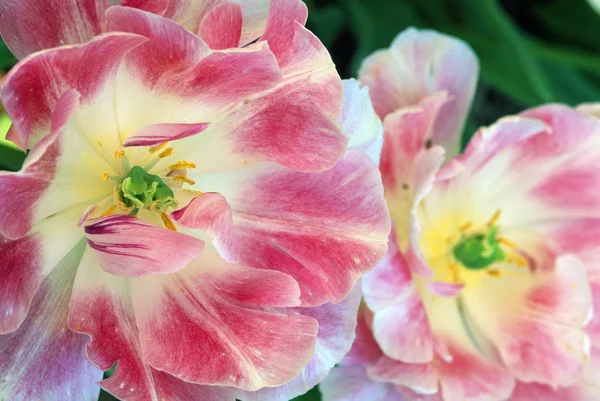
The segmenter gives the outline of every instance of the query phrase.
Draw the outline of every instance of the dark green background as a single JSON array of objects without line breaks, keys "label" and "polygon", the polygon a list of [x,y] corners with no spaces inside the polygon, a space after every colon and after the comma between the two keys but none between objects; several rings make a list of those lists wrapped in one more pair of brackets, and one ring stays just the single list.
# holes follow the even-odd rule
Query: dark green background
[{"label": "dark green background", "polygon": [[[465,129],[465,142],[473,133],[477,126],[489,124],[504,115],[518,112],[522,109],[549,102],[558,102],[576,105],[583,102],[600,101],[600,16],[583,0],[315,0],[305,0],[310,10],[308,27],[317,34],[330,51],[343,79],[355,76],[362,60],[373,51],[388,46],[396,35],[406,27],[431,28],[462,38],[472,46],[479,58],[481,66],[481,77],[473,107]],[[17,170],[24,159],[23,153],[0,144],[0,169]],[[7,70],[15,61],[5,46],[0,46],[0,69]],[[305,401],[315,401],[320,399],[319,391],[313,390],[298,399]],[[105,401],[113,398],[103,393],[100,398]]]}]

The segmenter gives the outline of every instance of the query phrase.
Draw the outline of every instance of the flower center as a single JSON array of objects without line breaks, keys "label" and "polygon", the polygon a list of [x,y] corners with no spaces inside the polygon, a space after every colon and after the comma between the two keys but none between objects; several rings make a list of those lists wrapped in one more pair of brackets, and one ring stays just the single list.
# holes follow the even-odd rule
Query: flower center
[{"label": "flower center", "polygon": [[461,263],[466,268],[472,270],[478,270],[483,269],[497,262],[505,260],[505,252],[502,250],[501,245],[496,236],[498,230],[498,226],[493,226],[488,229],[487,233],[478,233],[467,235],[462,235],[458,243],[453,247],[452,252],[455,259]]},{"label": "flower center", "polygon": [[173,192],[163,181],[159,176],[148,173],[145,169],[139,166],[135,166],[131,168],[121,184],[119,193],[124,204],[128,207],[133,208],[130,214],[135,215],[140,209],[145,208],[160,211],[165,208],[170,207],[176,208],[177,204]]}]

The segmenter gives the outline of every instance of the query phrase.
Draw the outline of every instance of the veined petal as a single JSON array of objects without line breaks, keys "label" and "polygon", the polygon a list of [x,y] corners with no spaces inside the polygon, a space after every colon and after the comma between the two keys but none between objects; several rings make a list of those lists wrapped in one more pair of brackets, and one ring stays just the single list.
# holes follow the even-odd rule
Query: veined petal
[{"label": "veined petal", "polygon": [[558,388],[536,383],[517,383],[515,390],[511,396],[511,401],[529,401],[533,400],[554,401],[594,401],[598,399],[598,390],[594,391],[590,389],[586,389],[585,386],[577,386],[562,388]]},{"label": "veined petal", "polygon": [[[290,58],[294,58],[294,53],[292,45],[296,41],[295,34],[300,32],[297,27],[304,27],[308,17],[308,10],[305,4],[300,0],[271,0],[268,20],[263,34],[261,40],[267,41],[270,47],[277,58],[280,65],[283,67],[290,62]],[[316,37],[312,37],[318,41]]]},{"label": "veined petal", "polygon": [[103,371],[109,370],[117,361],[116,369],[111,377],[99,383],[101,387],[120,399],[134,401],[158,401],[151,369],[141,361],[140,348],[138,334],[129,296],[129,285],[127,279],[107,273],[101,269],[96,253],[91,247],[86,247],[76,276],[68,319],[69,328],[78,333],[87,334],[91,339],[85,348],[88,359]]},{"label": "veined petal", "polygon": [[0,337],[0,398],[10,400],[62,400],[75,399],[85,401],[95,401],[98,397],[99,389],[96,382],[102,378],[102,371],[96,368],[86,360],[83,351],[86,338],[67,329],[67,316],[72,285],[84,245],[83,242],[62,259],[57,267],[41,286],[33,301],[29,315],[17,331]]},{"label": "veined petal", "polygon": [[107,0],[69,0],[63,1],[58,5],[49,6],[48,1],[40,0],[21,1],[17,0],[5,0],[0,5],[0,35],[16,57],[21,58],[38,51],[69,44],[78,44],[86,42],[102,32],[105,28],[104,12],[108,6]]},{"label": "veined petal", "polygon": [[85,233],[89,244],[96,252],[100,266],[106,271],[113,274],[126,277],[137,277],[149,274],[160,274],[171,273],[184,268],[203,251],[203,242],[196,238],[160,227],[155,226],[132,216],[120,215],[111,215],[89,221],[85,228]]},{"label": "veined petal", "polygon": [[224,2],[213,6],[202,20],[199,27],[198,34],[212,49],[219,50],[238,47],[241,38],[243,21],[242,9],[240,5],[232,2]]},{"label": "veined petal", "polygon": [[121,6],[123,6],[141,9],[158,15],[163,15],[167,11],[170,1],[171,0],[116,0],[117,5],[120,3]]},{"label": "veined petal", "polygon": [[233,228],[233,218],[232,211],[226,199],[221,195],[217,193],[205,193],[194,198],[187,206],[172,213],[171,216],[180,224],[186,227],[204,230],[212,239],[215,247],[226,260],[232,263],[237,262],[238,256],[238,247],[234,237]]},{"label": "veined petal", "polygon": [[334,368],[320,385],[324,401],[361,401],[365,400],[376,401],[406,401],[406,399],[398,392],[393,384],[387,383],[379,383],[372,380],[368,377],[364,367],[360,366]]},{"label": "veined petal", "polygon": [[357,149],[366,153],[377,166],[379,163],[383,142],[383,127],[380,119],[375,113],[369,96],[369,92],[368,88],[360,88],[357,80],[352,79],[343,81],[344,93],[344,102],[340,121],[344,135],[350,138],[348,145],[348,149]]},{"label": "veined petal", "polygon": [[271,307],[287,306],[298,301],[298,286],[291,277],[282,273],[258,270],[226,263],[208,243],[202,255],[187,268],[171,275],[143,277],[132,282],[133,307],[140,333],[143,360],[155,368],[174,375],[186,381],[202,384],[229,386],[251,391],[264,387],[284,384],[298,375],[313,355],[318,325],[315,319],[301,315],[281,313]]},{"label": "veined petal", "polygon": [[410,388],[414,392],[422,394],[436,394],[438,391],[438,376],[434,365],[430,363],[422,364],[400,362],[386,356],[382,356],[376,363],[367,367],[367,374],[373,380],[379,382],[394,383],[394,384]]},{"label": "veined petal", "polygon": [[234,235],[239,247],[240,257],[239,261],[249,266],[281,271],[292,275],[298,282],[302,291],[303,305],[318,305],[342,300],[360,277],[385,255],[390,224],[388,213],[381,195],[382,187],[376,168],[364,152],[350,151],[334,168],[323,172],[308,174],[286,169],[274,164],[266,164],[230,173],[196,176],[198,187],[223,194],[233,210]]},{"label": "veined petal", "polygon": [[375,110],[382,119],[398,109],[417,104],[423,99],[438,92],[447,91],[451,99],[441,110],[432,131],[432,143],[444,147],[450,158],[458,153],[463,126],[474,95],[478,73],[478,62],[473,52],[467,44],[455,38],[432,31],[409,28],[398,35],[388,50],[378,51],[364,61],[359,76],[361,83],[369,87]]},{"label": "veined petal", "polygon": [[[112,152],[118,148],[114,96],[114,78],[121,59],[129,51],[148,39],[140,36],[123,33],[113,33],[98,36],[84,44],[76,46],[66,46],[43,51],[32,55],[23,60],[2,80],[1,89],[2,102],[19,135],[18,145],[23,149],[31,148],[50,132],[51,119],[58,101],[66,91],[73,89],[81,94],[81,105],[78,109],[75,127],[79,132],[85,135],[88,140],[107,160],[114,159]],[[106,132],[114,132],[112,139]],[[99,146],[96,141],[102,141]]]},{"label": "veined petal", "polygon": [[319,324],[315,353],[310,361],[304,368],[301,374],[290,382],[278,387],[268,388],[252,392],[239,393],[238,398],[244,401],[260,401],[264,400],[277,401],[287,401],[306,392],[323,380],[330,370],[339,362],[350,349],[355,337],[356,319],[361,297],[361,289],[357,286],[347,298],[338,304],[328,303],[318,307],[304,308],[295,308],[294,311],[302,315],[313,317]]},{"label": "veined petal", "polygon": [[[0,237],[0,274],[3,278],[0,282],[0,333],[6,333],[14,331],[21,325],[27,314],[31,303],[40,283],[55,267],[64,256],[70,252],[83,237],[83,233],[77,227],[75,223],[84,206],[78,206],[57,214],[42,221],[35,226],[29,235],[12,241]],[[59,237],[61,241],[54,241]]]},{"label": "veined petal", "polygon": [[157,393],[160,400],[179,401],[199,400],[206,401],[236,401],[236,390],[231,388],[215,386],[205,386],[193,384],[175,377],[167,373],[153,369],[153,378],[157,389]]}]

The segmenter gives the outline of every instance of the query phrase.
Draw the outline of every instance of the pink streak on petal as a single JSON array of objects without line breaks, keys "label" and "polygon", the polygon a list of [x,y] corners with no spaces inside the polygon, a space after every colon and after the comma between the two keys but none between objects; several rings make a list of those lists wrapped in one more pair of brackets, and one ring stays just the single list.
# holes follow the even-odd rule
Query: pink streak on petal
[{"label": "pink streak on petal", "polygon": [[[37,204],[43,196],[53,180],[60,155],[60,141],[67,121],[79,104],[79,94],[74,90],[69,90],[63,94],[57,103],[52,117],[50,134],[37,144],[28,155],[21,170],[15,173],[9,172],[0,172],[0,199],[4,200],[2,209],[0,209],[0,233],[10,239],[15,239],[26,235],[35,223],[35,215]],[[9,201],[9,199],[28,199],[25,203],[18,201]]]},{"label": "pink streak on petal", "polygon": [[382,356],[376,363],[367,367],[367,374],[373,380],[379,382],[390,382],[399,385],[405,386],[418,393],[431,394],[437,393],[438,389],[438,376],[433,364],[425,364],[405,363],[390,358],[386,356]]},{"label": "pink streak on petal", "polygon": [[120,5],[123,6],[141,9],[158,15],[164,15],[169,5],[170,0],[123,0]]},{"label": "pink streak on petal", "polygon": [[97,205],[91,205],[87,207],[82,214],[77,224],[78,227],[81,227],[92,213],[96,211]]},{"label": "pink streak on petal", "polygon": [[278,59],[279,63],[283,66],[286,62],[286,58],[289,57],[289,53],[293,43],[297,24],[304,26],[307,20],[308,12],[306,5],[300,0],[272,0],[270,6],[268,21],[261,39],[268,42],[271,49]]},{"label": "pink streak on petal", "polygon": [[85,226],[85,232],[90,246],[96,250],[100,265],[106,272],[126,277],[138,277],[150,274],[160,274],[171,273],[184,268],[191,261],[201,254],[203,247],[203,242],[193,237],[155,226],[134,217],[122,215],[113,215],[92,220]]},{"label": "pink streak on petal", "polygon": [[0,334],[10,333],[17,329],[25,319],[35,293],[42,279],[41,274],[43,266],[43,256],[41,240],[34,234],[12,241],[0,237],[0,274],[2,278],[0,286]]},{"label": "pink streak on petal", "polygon": [[216,193],[205,193],[194,198],[188,205],[183,208],[173,212],[171,215],[173,219],[183,226],[203,230],[213,239],[213,244],[222,256],[228,261],[232,263],[236,263],[238,259],[238,247],[234,238],[233,227],[233,217],[231,208],[224,197],[220,194]]},{"label": "pink streak on petal", "polygon": [[431,292],[436,295],[443,297],[455,297],[459,295],[464,288],[464,284],[454,284],[450,283],[433,281],[428,283],[428,287]]},{"label": "pink streak on petal", "polygon": [[2,81],[0,92],[3,104],[20,137],[18,143],[30,147],[31,141],[38,142],[50,130],[50,122],[58,101],[65,92],[72,89],[80,93],[82,103],[89,103],[115,74],[123,56],[132,49],[148,39],[140,36],[122,33],[112,33],[98,36],[85,44],[73,47],[55,48],[31,55],[16,65]]},{"label": "pink streak on petal", "polygon": [[27,1],[15,0],[3,0],[0,4],[0,34],[11,50],[20,59],[34,52],[69,44],[78,44],[86,42],[104,31],[105,27],[104,11],[107,7],[107,1],[87,0],[65,0],[58,4],[50,6],[46,0],[31,0]]},{"label": "pink streak on petal", "polygon": [[238,47],[242,31],[242,10],[239,4],[228,2],[224,2],[213,7],[205,16],[200,24],[198,35],[213,49],[217,50]]},{"label": "pink streak on petal", "polygon": [[29,314],[18,330],[0,337],[0,374],[2,378],[11,377],[2,384],[2,396],[10,400],[96,400],[100,389],[96,384],[102,377],[102,372],[87,361],[83,353],[86,337],[67,330],[67,316],[73,280],[82,250],[73,250],[42,283],[33,301]]},{"label": "pink streak on petal", "polygon": [[[207,247],[202,256],[184,271],[168,276],[148,276],[132,283],[132,301],[141,337],[150,339],[141,343],[143,360],[155,368],[199,384],[233,386],[244,390],[253,391],[265,386],[281,385],[296,377],[313,355],[317,333],[317,320],[297,314],[284,314],[270,307],[261,307],[243,302],[244,298],[236,294],[237,283],[225,276],[217,282],[218,272],[228,268],[249,269],[229,265]],[[272,297],[268,303],[281,303],[284,292],[280,296]],[[247,300],[252,303],[263,298],[266,304],[267,298],[256,295]],[[264,276],[261,280],[269,280],[274,276]]]},{"label": "pink streak on petal", "polygon": [[147,126],[142,128],[127,138],[123,144],[125,147],[148,146],[153,146],[170,141],[174,141],[202,133],[209,125],[208,123],[196,123],[192,124],[156,124]]}]

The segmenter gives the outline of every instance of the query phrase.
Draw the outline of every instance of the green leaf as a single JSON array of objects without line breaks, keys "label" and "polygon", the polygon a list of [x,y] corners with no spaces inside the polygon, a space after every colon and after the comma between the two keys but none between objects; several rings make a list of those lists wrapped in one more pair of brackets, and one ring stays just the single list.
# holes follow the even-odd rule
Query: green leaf
[{"label": "green leaf", "polygon": [[345,23],[344,15],[340,7],[336,5],[330,5],[325,7],[312,10],[310,14],[310,27],[323,43],[328,48],[335,42],[343,28]]},{"label": "green leaf", "polygon": [[6,45],[1,39],[0,42],[0,69],[6,70],[16,64],[17,60],[12,54],[11,52]]},{"label": "green leaf", "polygon": [[320,391],[319,391],[317,386],[314,387],[314,388],[309,391],[305,394],[300,396],[293,399],[293,401],[321,401],[321,396]]}]

